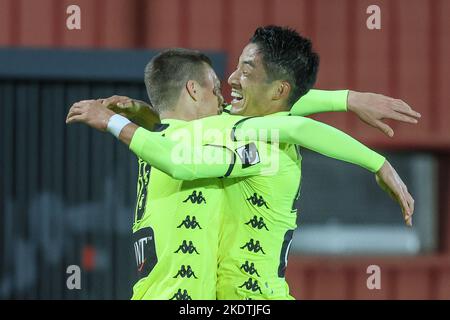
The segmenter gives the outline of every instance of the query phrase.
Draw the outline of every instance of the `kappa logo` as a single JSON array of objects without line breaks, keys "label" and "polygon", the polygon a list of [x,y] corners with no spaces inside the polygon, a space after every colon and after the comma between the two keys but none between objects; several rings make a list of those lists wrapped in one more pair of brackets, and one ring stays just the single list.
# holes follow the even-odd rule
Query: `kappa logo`
[{"label": "kappa logo", "polygon": [[256,274],[259,278],[260,276],[257,271],[255,267],[253,262],[249,264],[248,260],[247,262],[246,260],[245,263],[239,268],[242,270],[247,273],[251,275]]},{"label": "kappa logo", "polygon": [[182,293],[181,289],[178,289],[177,293],[175,293],[173,297],[168,300],[192,300],[192,299],[188,294],[187,290],[183,290],[183,292]]},{"label": "kappa logo", "polygon": [[254,239],[249,239],[251,240],[244,245],[245,246],[239,247],[242,249],[247,248],[248,251],[257,253],[261,251],[264,255],[265,253],[258,240],[254,241]]},{"label": "kappa logo", "polygon": [[206,204],[206,200],[203,196],[202,192],[200,191],[197,196],[197,191],[194,190],[191,195],[190,195],[182,202],[186,203],[187,201],[191,201],[192,204],[199,204],[203,203]]},{"label": "kappa logo", "polygon": [[257,280],[253,280],[250,278],[240,286],[238,287],[240,288],[245,287],[247,290],[251,290],[253,292],[259,291],[260,294],[262,294],[262,292]]},{"label": "kappa logo", "polygon": [[256,194],[255,192],[251,197],[247,198],[247,201],[251,203],[254,206],[261,207],[264,205],[268,210],[269,208],[266,202],[262,196],[258,196],[257,192]]},{"label": "kappa logo", "polygon": [[185,278],[185,277],[189,278],[194,277],[196,280],[197,278],[197,277],[193,271],[190,265],[187,265],[187,267],[184,265],[182,265],[180,269],[176,275],[172,278],[178,278],[179,275],[181,278]]},{"label": "kappa logo", "polygon": [[263,219],[261,216],[258,221],[258,219],[256,215],[246,223],[244,224],[249,225],[251,225],[252,228],[254,228],[260,229],[265,228],[268,232],[269,230],[266,224],[265,224]]},{"label": "kappa logo", "polygon": [[242,168],[246,168],[256,164],[260,162],[260,158],[258,150],[255,144],[253,142],[241,147],[240,147],[235,150],[239,157],[240,157],[242,164]]},{"label": "kappa logo", "polygon": [[185,219],[181,222],[181,224],[177,226],[177,228],[181,228],[183,226],[187,229],[194,229],[198,227],[200,229],[202,229],[198,222],[197,221],[195,216],[192,217],[192,221],[190,215],[187,215]]},{"label": "kappa logo", "polygon": [[199,253],[194,245],[192,241],[189,241],[189,245],[186,240],[182,240],[184,241],[182,243],[174,253],[177,253],[181,251],[184,254],[188,253],[189,254],[193,254],[194,252],[199,255]]}]

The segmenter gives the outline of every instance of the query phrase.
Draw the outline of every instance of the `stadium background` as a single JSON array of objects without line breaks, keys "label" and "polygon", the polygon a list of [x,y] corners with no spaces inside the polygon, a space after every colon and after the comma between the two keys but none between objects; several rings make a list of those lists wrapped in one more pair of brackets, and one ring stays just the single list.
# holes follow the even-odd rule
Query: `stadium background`
[{"label": "stadium background", "polygon": [[[417,153],[431,158],[436,170],[430,181],[434,186],[431,207],[436,208],[435,227],[426,237],[437,239],[430,248],[411,254],[400,254],[310,255],[292,252],[288,266],[287,277],[294,296],[299,299],[411,299],[450,299],[450,115],[448,86],[450,78],[450,0],[400,0],[388,1],[344,0],[156,0],[152,1],[136,0],[0,0],[0,107],[1,113],[0,214],[0,298],[73,298],[89,299],[128,298],[134,270],[134,260],[129,237],[135,194],[136,164],[126,149],[108,137],[80,127],[66,128],[63,120],[71,102],[118,92],[145,98],[145,91],[139,77],[140,67],[151,52],[142,51],[177,46],[200,49],[212,53],[220,75],[225,79],[233,69],[244,45],[257,26],[269,24],[290,25],[311,38],[321,57],[321,65],[317,87],[323,89],[351,88],[355,90],[377,92],[404,99],[423,115],[420,124],[415,126],[393,124],[396,134],[392,140],[361,123],[356,117],[345,114],[314,116],[347,132],[367,144],[407,161]],[[65,286],[67,266],[73,264],[82,266],[82,290],[69,291]],[[72,4],[81,6],[81,30],[66,30],[66,7]],[[382,290],[367,290],[367,265],[380,265],[382,272]],[[381,30],[368,30],[366,7],[375,3],[381,7]],[[329,179],[333,188],[347,188],[335,182],[343,180]],[[360,201],[349,196],[341,201],[351,204]],[[330,161],[326,165],[335,170],[342,168]],[[302,191],[307,197],[308,187],[306,181]],[[398,208],[387,203],[396,215]],[[432,212],[421,211],[424,216]],[[317,159],[310,157],[309,164]]]}]

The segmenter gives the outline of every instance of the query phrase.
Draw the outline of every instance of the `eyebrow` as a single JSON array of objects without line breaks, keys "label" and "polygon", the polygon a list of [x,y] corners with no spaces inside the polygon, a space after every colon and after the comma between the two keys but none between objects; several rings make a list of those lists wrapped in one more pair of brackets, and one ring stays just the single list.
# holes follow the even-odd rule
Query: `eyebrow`
[{"label": "eyebrow", "polygon": [[242,63],[242,64],[251,66],[251,67],[255,68],[255,64],[250,60],[244,60]]}]

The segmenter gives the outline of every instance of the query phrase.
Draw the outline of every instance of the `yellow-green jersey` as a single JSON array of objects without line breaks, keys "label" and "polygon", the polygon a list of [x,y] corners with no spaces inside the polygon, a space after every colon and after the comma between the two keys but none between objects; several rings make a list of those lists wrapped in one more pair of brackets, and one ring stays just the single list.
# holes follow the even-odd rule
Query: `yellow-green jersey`
[{"label": "yellow-green jersey", "polygon": [[229,300],[244,299],[289,299],[289,289],[284,277],[289,249],[297,218],[294,202],[298,195],[301,172],[300,156],[294,145],[279,144],[278,172],[275,176],[261,175],[244,178],[234,178],[224,180],[225,201],[223,202],[224,208],[222,219],[218,253],[219,257],[217,291],[217,298]]},{"label": "yellow-green jersey", "polygon": [[[278,130],[280,145],[279,170],[275,176],[256,176],[224,180],[225,199],[221,225],[221,236],[219,242],[219,256],[217,294],[218,299],[234,300],[241,299],[269,299],[280,300],[292,299],[285,277],[289,251],[296,226],[297,214],[295,203],[300,194],[301,174],[301,156],[297,144],[338,159],[356,163],[373,172],[377,171],[384,162],[384,158],[364,148],[355,140],[349,139],[333,128],[320,124],[321,128],[315,127],[318,123],[305,118],[286,116],[280,119],[278,114],[241,120],[235,125],[234,130],[250,130],[256,128],[264,128],[268,130]],[[335,111],[344,109],[347,91],[336,91],[333,97],[331,107]],[[304,104],[296,103],[289,114],[308,114],[314,109],[318,111],[317,107],[309,108],[311,103]],[[321,98],[319,91],[313,90],[307,98],[313,103]],[[239,140],[238,133],[233,135]],[[341,149],[334,150],[333,145]],[[351,160],[347,155],[354,155]]]},{"label": "yellow-green jersey", "polygon": [[[220,179],[201,179],[193,181],[175,179],[139,158],[138,196],[133,227],[133,241],[136,259],[136,264],[139,280],[133,287],[133,299],[183,300],[196,299],[216,299],[216,271],[215,273],[219,215],[215,208],[221,204],[223,190]],[[184,126],[187,122],[174,120],[168,120],[160,126],[160,134],[168,137],[179,128]],[[138,144],[140,139],[135,139],[133,144]]]},{"label": "yellow-green jersey", "polygon": [[[147,180],[147,199],[138,198],[138,205],[146,204],[142,216],[137,215],[134,230],[138,240],[144,241],[140,230],[150,227],[153,234],[153,252],[156,253],[149,271],[142,274],[143,278],[135,285],[133,298],[174,299],[214,299],[217,279],[217,297],[224,299],[238,299],[247,298],[280,299],[290,298],[284,276],[290,240],[296,225],[296,215],[293,203],[298,194],[300,175],[300,158],[293,144],[297,144],[331,157],[360,165],[374,172],[378,170],[385,159],[338,130],[310,119],[284,115],[275,115],[266,117],[246,118],[225,114],[189,122],[166,123],[167,128],[161,133],[150,132],[140,128],[134,134],[129,148],[139,157],[162,172],[152,169]],[[175,235],[179,247],[195,253],[194,246],[200,254],[199,245],[210,256],[176,256],[182,249],[172,251]],[[174,155],[182,151],[190,156],[201,154],[197,161],[174,161]],[[265,133],[273,129],[278,130],[277,138],[282,144],[258,142],[268,138]],[[247,141],[245,135],[235,129],[256,129],[254,141]],[[174,135],[195,137],[181,143],[172,140]],[[145,269],[145,257],[140,258],[137,253],[138,269]],[[195,199],[200,204],[184,209],[188,202]],[[195,135],[199,127],[208,135]],[[192,227],[185,231],[182,226]],[[138,185],[138,191],[144,189]]]},{"label": "yellow-green jersey", "polygon": [[[216,289],[219,231],[223,202],[223,187],[221,177],[229,177],[268,174],[275,174],[277,169],[266,158],[279,156],[265,147],[266,143],[257,141],[248,143],[232,142],[230,132],[236,121],[235,117],[210,117],[202,120],[187,122],[172,120],[163,121],[163,130],[157,133],[146,132],[143,128],[138,129],[133,137],[130,147],[139,156],[146,160],[139,159],[138,196],[133,233],[137,269],[140,279],[134,286],[132,299],[216,299]],[[187,142],[199,140],[202,153],[196,154]],[[215,160],[215,163],[207,163],[207,159]],[[153,135],[153,139],[148,139],[148,134]]]}]

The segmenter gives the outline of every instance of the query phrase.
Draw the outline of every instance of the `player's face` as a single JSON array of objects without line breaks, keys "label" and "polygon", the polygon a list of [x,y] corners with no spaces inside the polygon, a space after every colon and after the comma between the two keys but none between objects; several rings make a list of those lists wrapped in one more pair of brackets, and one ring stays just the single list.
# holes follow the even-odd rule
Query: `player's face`
[{"label": "player's face", "polygon": [[249,43],[244,49],[240,57],[237,68],[229,77],[228,82],[232,88],[232,94],[233,99],[231,103],[231,113],[250,116],[269,114],[272,99],[271,92],[273,92],[272,85],[268,78],[262,61],[262,57],[257,44]]},{"label": "player's face", "polygon": [[221,83],[213,69],[208,66],[206,68],[205,85],[200,87],[199,97],[199,102],[197,110],[197,118],[203,118],[209,116],[220,114],[222,112],[223,104],[224,100],[221,91]]}]

